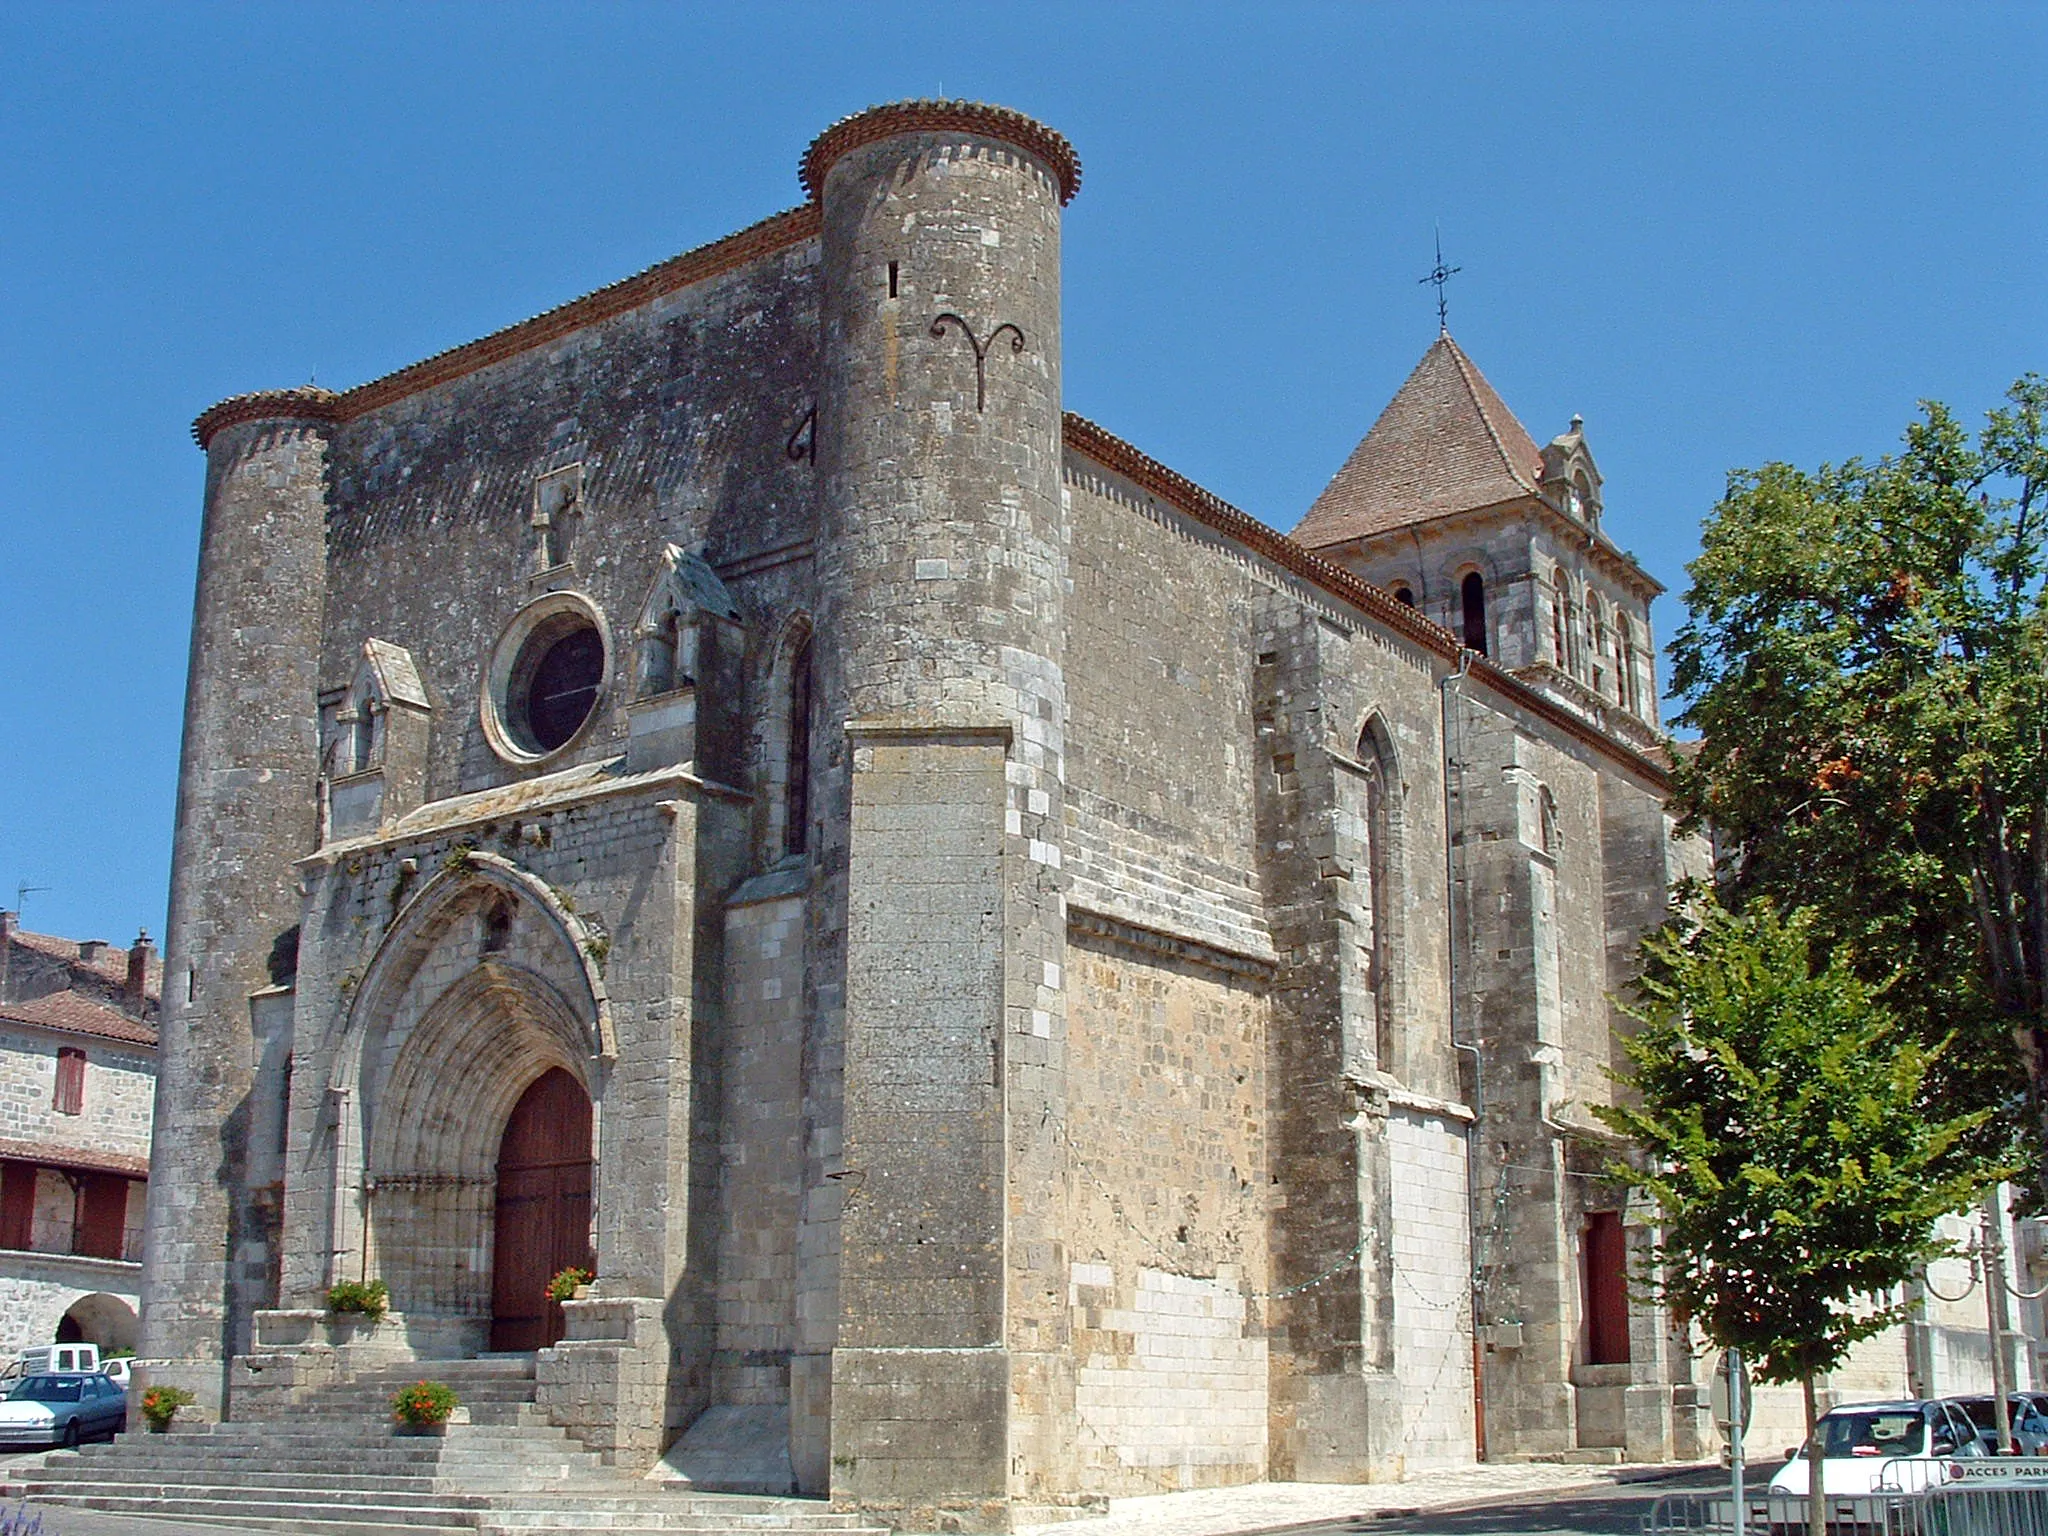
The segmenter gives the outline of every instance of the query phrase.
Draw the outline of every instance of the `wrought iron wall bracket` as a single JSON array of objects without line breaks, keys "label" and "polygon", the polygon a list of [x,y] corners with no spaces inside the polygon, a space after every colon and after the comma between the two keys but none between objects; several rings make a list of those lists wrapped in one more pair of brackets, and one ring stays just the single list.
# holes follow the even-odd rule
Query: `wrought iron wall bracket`
[{"label": "wrought iron wall bracket", "polygon": [[794,462],[800,462],[807,459],[815,460],[816,407],[814,403],[800,418],[785,444],[785,452],[788,459]]},{"label": "wrought iron wall bracket", "polygon": [[1026,339],[1019,326],[1009,322],[998,323],[985,340],[978,340],[966,320],[951,311],[939,314],[931,324],[930,333],[934,338],[944,338],[948,322],[957,326],[970,345],[975,359],[977,391],[977,413],[985,412],[985,365],[987,354],[999,338],[1008,332],[1013,355],[1021,354],[1026,345]]}]

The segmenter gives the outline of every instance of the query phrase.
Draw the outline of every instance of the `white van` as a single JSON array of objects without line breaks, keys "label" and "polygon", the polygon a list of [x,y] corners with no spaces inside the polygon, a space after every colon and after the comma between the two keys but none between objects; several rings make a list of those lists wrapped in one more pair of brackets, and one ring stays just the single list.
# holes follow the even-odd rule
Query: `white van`
[{"label": "white van", "polygon": [[76,1372],[96,1373],[102,1369],[97,1346],[90,1343],[61,1343],[25,1349],[3,1374],[8,1377],[38,1374]]}]

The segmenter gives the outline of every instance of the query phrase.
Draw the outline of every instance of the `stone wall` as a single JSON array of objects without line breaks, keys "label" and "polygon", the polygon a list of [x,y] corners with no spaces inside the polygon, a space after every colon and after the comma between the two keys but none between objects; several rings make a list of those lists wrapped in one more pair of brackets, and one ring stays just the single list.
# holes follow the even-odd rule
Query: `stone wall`
[{"label": "stone wall", "polygon": [[1466,1170],[1468,1126],[1435,1113],[1395,1106],[1388,1111],[1385,1130],[1396,1198],[1384,1214],[1391,1227],[1393,1350],[1403,1384],[1403,1431],[1397,1458],[1388,1469],[1411,1473],[1432,1467],[1469,1464],[1475,1449],[1471,1335],[1470,1210]]},{"label": "stone wall", "polygon": [[714,1402],[745,1405],[788,1404],[790,1357],[796,1342],[797,1236],[802,1187],[803,905],[800,891],[748,900],[745,888],[727,909],[725,1033],[720,1065],[717,1332],[711,1384]]},{"label": "stone wall", "polygon": [[[142,1156],[148,1155],[156,1069],[153,1053],[94,1039],[0,1025],[0,1138]],[[54,1111],[57,1052],[60,1047],[83,1049],[87,1060],[81,1112],[75,1116]]]},{"label": "stone wall", "polygon": [[[631,633],[664,544],[704,548],[713,565],[736,572],[737,595],[747,604],[744,570],[810,539],[811,464],[784,451],[814,402],[817,244],[795,247],[532,351],[403,399],[335,431],[331,577],[320,663],[322,686],[339,690],[354,676],[362,642],[374,636],[410,651],[434,709],[423,791],[428,801],[524,776],[492,754],[477,709],[484,663],[508,618],[531,597],[560,586],[586,593],[610,624],[612,683],[595,724],[549,768],[605,759],[622,751],[637,643]],[[535,525],[542,479],[573,469],[579,489],[571,536],[553,564]],[[773,636],[786,614],[753,612],[754,635]]]},{"label": "stone wall", "polygon": [[1070,945],[1069,1178],[1071,1249],[1069,1288],[1082,1490],[1119,1495],[1256,1480],[1265,1474],[1268,1382],[1262,1294],[1269,1286],[1264,1214],[1268,1177],[1264,1127],[1267,1010],[1261,987],[1214,969],[1144,954],[1099,937]]},{"label": "stone wall", "polygon": [[1251,705],[1252,602],[1261,590],[1254,576],[1218,544],[1142,489],[1078,457],[1067,463],[1064,493],[1073,532],[1070,557],[1066,875],[1070,902],[1252,953],[1271,953],[1257,878],[1257,832],[1250,810],[1256,752]]}]

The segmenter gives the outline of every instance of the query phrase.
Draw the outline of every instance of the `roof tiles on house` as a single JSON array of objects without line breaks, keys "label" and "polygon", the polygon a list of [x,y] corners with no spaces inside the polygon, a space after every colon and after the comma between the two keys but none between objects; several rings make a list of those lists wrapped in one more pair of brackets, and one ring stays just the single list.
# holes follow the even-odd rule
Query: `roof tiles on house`
[{"label": "roof tiles on house", "polygon": [[25,1024],[65,1033],[84,1035],[154,1048],[158,1042],[157,1030],[103,1003],[73,991],[66,990],[23,1001],[0,1004],[0,1022]]},{"label": "roof tiles on house", "polygon": [[[103,943],[94,959],[86,960],[83,945],[74,940],[14,928],[10,937],[15,944],[95,975],[117,986],[125,986],[129,961],[128,948]],[[162,955],[152,948],[145,979],[145,994],[151,1002],[159,1001],[162,976]]]},{"label": "roof tiles on house", "polygon": [[1534,440],[1455,341],[1446,332],[1437,339],[1291,535],[1310,548],[1322,548],[1460,512],[1492,506],[1536,493],[1543,457]]}]

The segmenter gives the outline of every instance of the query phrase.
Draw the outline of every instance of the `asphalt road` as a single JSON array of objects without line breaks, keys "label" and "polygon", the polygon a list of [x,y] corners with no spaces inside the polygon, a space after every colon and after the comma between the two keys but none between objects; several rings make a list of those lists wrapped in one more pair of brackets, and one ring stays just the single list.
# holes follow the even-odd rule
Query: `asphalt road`
[{"label": "asphalt road", "polygon": [[[1290,1529],[1285,1536],[1635,1536],[1656,1499],[1668,1493],[1710,1491],[1727,1487],[1727,1473],[1716,1472],[1665,1478],[1596,1489],[1578,1488],[1551,1493],[1422,1512],[1384,1511],[1374,1516]],[[1774,1468],[1750,1469],[1751,1486],[1760,1486]]]}]

